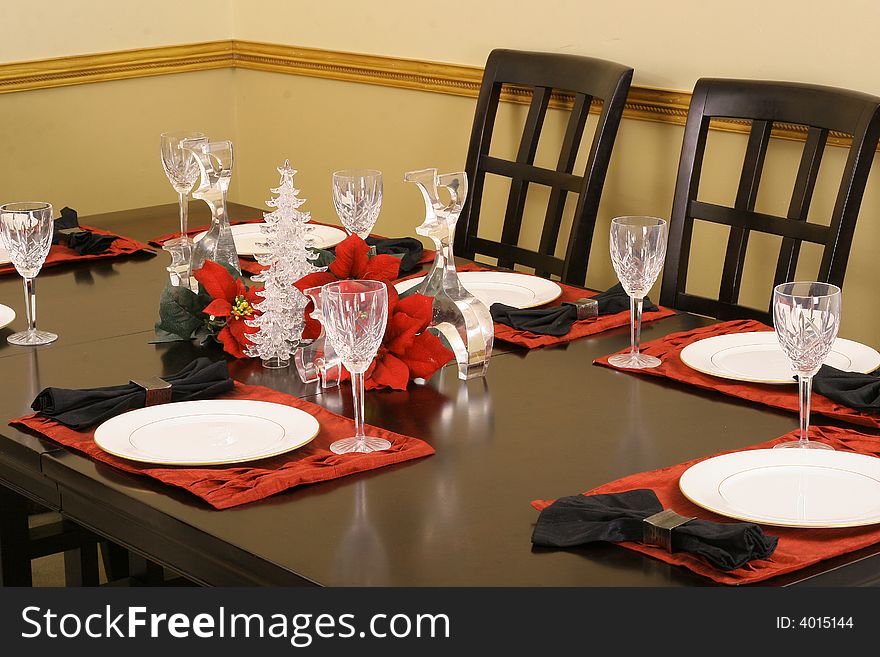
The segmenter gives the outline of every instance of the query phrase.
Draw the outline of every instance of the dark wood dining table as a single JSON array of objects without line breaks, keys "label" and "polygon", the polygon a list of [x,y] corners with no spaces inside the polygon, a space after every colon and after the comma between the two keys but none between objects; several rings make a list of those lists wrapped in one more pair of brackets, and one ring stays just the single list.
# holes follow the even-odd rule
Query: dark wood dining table
[{"label": "dark wood dining table", "polygon": [[[485,379],[458,381],[456,368],[447,366],[425,385],[413,385],[405,392],[367,392],[366,422],[426,440],[437,452],[430,457],[287,491],[255,503],[219,511],[187,493],[140,476],[125,473],[51,442],[0,423],[0,480],[6,494],[34,500],[131,551],[206,585],[446,586],[694,586],[713,584],[688,571],[606,543],[569,551],[532,548],[530,537],[537,514],[529,501],[578,493],[623,476],[762,442],[796,428],[797,416],[684,386],[594,366],[592,360],[627,346],[629,331],[621,328],[559,346],[528,351],[498,346]],[[6,335],[23,326],[22,283],[14,274],[0,278],[0,301],[20,314],[11,327],[0,330],[0,417],[13,418],[27,414],[35,394],[45,386],[86,387],[116,384],[137,377],[174,372],[201,354],[220,360],[221,350],[187,343],[151,344],[159,294],[167,278],[167,253],[47,268],[38,278],[38,325],[59,334],[58,342],[36,349],[7,345]],[[767,581],[765,585],[880,585],[880,545]],[[229,361],[234,378],[287,392],[351,417],[350,387],[326,389],[300,383],[295,370],[270,370],[253,361]],[[81,222],[145,241],[175,228],[176,204],[91,216]],[[710,323],[707,318],[681,314],[643,326],[643,341]],[[230,204],[232,219],[258,218],[260,209]],[[204,206],[192,205],[191,225],[208,222]]]}]

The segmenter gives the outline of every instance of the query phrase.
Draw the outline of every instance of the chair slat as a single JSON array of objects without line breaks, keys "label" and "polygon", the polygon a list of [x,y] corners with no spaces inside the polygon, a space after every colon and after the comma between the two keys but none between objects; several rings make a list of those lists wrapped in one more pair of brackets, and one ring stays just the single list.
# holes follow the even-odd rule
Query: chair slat
[{"label": "chair slat", "polygon": [[[802,155],[796,180],[788,212],[788,218],[795,221],[806,222],[828,135],[827,129],[813,127],[809,130]],[[794,238],[783,238],[774,279],[774,287],[794,278],[800,250],[800,242]]]},{"label": "chair slat", "polygon": [[740,305],[733,305],[719,300],[683,292],[680,296],[680,305],[687,308],[700,308],[700,314],[716,318],[723,321],[738,319],[753,319],[772,326],[772,317],[769,310],[762,310]]},{"label": "chair slat", "polygon": [[749,229],[824,245],[830,228],[821,225],[802,222],[796,222],[772,215],[747,211],[693,200],[690,205],[692,217],[730,226]]},{"label": "chair slat", "polygon": [[[574,100],[556,169],[559,172],[572,173],[575,163],[581,139],[593,97],[580,93],[575,95]],[[568,190],[560,187],[555,187],[551,190],[540,240],[539,252],[545,254],[552,255],[555,251],[558,240]],[[547,276],[549,272],[538,271],[537,275]],[[572,176],[581,182],[582,178]]]},{"label": "chair slat", "polygon": [[517,179],[577,193],[583,184],[583,179],[573,174],[561,172],[536,166],[513,162],[489,156],[483,156],[480,161],[483,172]]},{"label": "chair slat", "polygon": [[563,260],[550,255],[542,254],[519,246],[496,242],[477,237],[473,240],[479,254],[484,254],[491,257],[499,258],[503,255],[512,256],[518,264],[538,270],[546,271],[548,275],[561,275],[563,268]]},{"label": "chair slat", "polygon": [[[764,162],[772,128],[772,121],[753,121],[734,206],[737,209],[750,212],[754,210]],[[724,302],[734,304],[738,301],[749,236],[749,227],[732,227],[730,231],[723,269],[719,293],[719,299]]]}]

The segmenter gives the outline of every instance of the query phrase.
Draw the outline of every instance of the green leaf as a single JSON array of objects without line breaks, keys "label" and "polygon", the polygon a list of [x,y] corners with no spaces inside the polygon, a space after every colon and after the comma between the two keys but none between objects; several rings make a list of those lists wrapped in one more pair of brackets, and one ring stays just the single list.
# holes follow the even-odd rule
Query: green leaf
[{"label": "green leaf", "polygon": [[173,342],[186,341],[190,338],[183,337],[174,333],[172,333],[161,328],[157,324],[155,331],[155,338],[147,342],[150,344],[156,344]]},{"label": "green leaf", "polygon": [[161,332],[180,336],[190,336],[206,319],[202,311],[210,300],[209,295],[196,294],[186,288],[167,284],[160,297],[159,310],[159,320],[155,326],[157,337]]},{"label": "green leaf", "polygon": [[198,346],[203,346],[215,339],[217,334],[222,327],[221,323],[219,327],[209,322],[205,322],[192,333],[191,338],[194,339]]},{"label": "green leaf", "polygon": [[317,254],[317,258],[311,261],[311,264],[316,267],[328,267],[335,259],[335,254],[329,250],[313,249],[312,252]]}]

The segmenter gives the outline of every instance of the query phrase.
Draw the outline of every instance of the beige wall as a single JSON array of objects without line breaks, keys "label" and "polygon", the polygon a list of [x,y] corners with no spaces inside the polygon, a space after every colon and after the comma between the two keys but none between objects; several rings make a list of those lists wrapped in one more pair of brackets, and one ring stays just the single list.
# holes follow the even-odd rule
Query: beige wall
[{"label": "beige wall", "polygon": [[[176,202],[176,194],[163,173],[159,153],[159,134],[164,131],[182,129],[200,129],[219,138],[236,138],[234,116],[234,95],[230,92],[233,70],[220,70],[100,83],[0,95],[0,196],[5,200],[45,200],[59,208],[67,205],[77,210],[81,216],[115,210]],[[219,95],[221,102],[210,102]]]},{"label": "beige wall", "polygon": [[[180,127],[202,128],[213,136],[234,138],[237,157],[232,199],[262,207],[278,177],[275,168],[287,157],[300,172],[296,182],[316,219],[334,219],[329,190],[331,171],[359,165],[380,168],[386,173],[386,196],[377,231],[410,235],[423,216],[419,193],[401,181],[404,171],[432,165],[444,170],[462,169],[474,106],[473,99],[354,83],[237,69],[167,76],[0,95],[0,197],[39,196],[89,213],[173,201],[173,195],[160,169],[156,143],[160,131]],[[71,39],[48,38],[38,45],[24,38],[0,42],[0,62],[143,46],[233,38],[478,65],[493,46],[590,54],[634,65],[637,84],[687,90],[700,75],[783,78],[851,87],[880,94],[880,74],[868,49],[880,11],[878,3],[856,0],[838,2],[830,19],[826,3],[746,1],[736,5],[688,0],[663,3],[635,0],[623,5],[548,0],[535,12],[533,3],[490,0],[467,6],[468,17],[457,20],[435,4],[389,0],[371,4],[349,1],[322,4],[273,0],[179,3],[162,2],[105,13],[110,2],[89,1],[76,16],[62,12],[39,15],[42,10],[19,1],[11,5],[20,25],[52,25],[46,35],[67,33],[68,22],[77,26]],[[613,215],[639,212],[669,217],[682,128],[668,124],[623,120],[601,206],[588,279],[590,286],[605,287],[614,281],[607,252],[607,225]],[[877,345],[880,311],[872,303],[879,203],[876,170],[869,182],[847,280],[842,334]],[[769,156],[758,209],[779,213],[785,209],[801,144],[776,140]],[[731,180],[740,166],[745,140],[741,135],[713,133],[703,197],[723,200],[732,194]],[[694,260],[691,290],[709,292],[717,285],[725,229],[708,227],[698,232],[703,248]],[[775,257],[773,240],[753,239],[743,300],[764,306]],[[842,167],[845,150],[829,147],[811,219],[821,222],[834,201],[833,173]],[[502,113],[509,126],[498,133],[494,149],[511,151],[526,108],[509,105]],[[504,189],[489,189],[484,210],[488,230],[497,230]],[[548,162],[563,125],[552,111],[538,159]],[[815,252],[804,259],[803,275],[809,278],[816,264]]]},{"label": "beige wall", "polygon": [[31,0],[3,0],[0,4],[0,24],[2,31],[0,42],[0,63],[5,63],[74,55],[216,40],[229,38],[232,31],[232,0],[151,0],[147,1],[105,0],[53,0],[38,2]]},{"label": "beige wall", "polygon": [[491,48],[504,47],[585,54],[619,61],[634,67],[636,84],[688,91],[699,76],[787,79],[852,87],[880,94],[880,68],[874,65],[873,51],[880,14],[880,3],[872,0],[742,0],[732,3],[715,0],[629,0],[625,2],[600,2],[596,0],[482,0],[449,4],[412,0],[293,2],[289,0],[236,0],[233,4],[235,38],[466,64],[482,65]]}]

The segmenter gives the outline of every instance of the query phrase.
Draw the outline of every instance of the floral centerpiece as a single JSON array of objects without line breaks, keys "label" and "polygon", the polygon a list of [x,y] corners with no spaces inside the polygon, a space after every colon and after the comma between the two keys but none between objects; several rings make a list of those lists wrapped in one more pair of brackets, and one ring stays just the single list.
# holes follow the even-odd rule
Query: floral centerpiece
[{"label": "floral centerpiece", "polygon": [[[412,379],[428,379],[454,356],[436,335],[427,330],[432,316],[432,299],[416,293],[400,299],[392,283],[399,273],[399,259],[389,255],[369,256],[369,246],[358,235],[352,235],[335,247],[335,259],[326,252],[320,254],[319,264],[329,263],[327,270],[308,274],[294,284],[300,291],[343,279],[367,279],[385,282],[388,290],[388,317],[385,334],[377,355],[365,376],[365,388],[404,390]],[[192,272],[200,286],[197,293],[180,286],[167,285],[160,298],[159,319],[155,327],[156,342],[195,340],[201,345],[218,341],[226,353],[236,358],[246,358],[245,349],[252,344],[249,338],[256,330],[245,322],[260,314],[254,306],[260,299],[256,293],[259,288],[246,286],[238,273],[212,261],[206,261],[201,269]],[[310,316],[313,309],[311,301],[305,310],[305,326],[302,339],[314,339],[320,335],[321,325]]]},{"label": "floral centerpiece", "polygon": [[[400,260],[390,255],[369,256],[369,246],[358,235],[352,235],[336,246],[336,257],[325,271],[308,274],[294,284],[302,290],[340,280],[351,279],[367,279],[385,282],[388,290],[388,317],[385,334],[376,357],[365,375],[365,389],[387,388],[404,391],[411,379],[428,379],[446,363],[453,358],[453,354],[436,335],[426,330],[432,319],[432,299],[416,293],[400,299],[391,281],[398,277]],[[305,310],[306,324],[302,338],[317,338],[321,331],[320,324],[310,316],[314,305],[310,302]]]},{"label": "floral centerpiece", "polygon": [[212,261],[206,261],[201,268],[193,272],[193,276],[199,283],[199,293],[192,292],[187,287],[167,285],[160,298],[159,319],[155,327],[157,342],[169,342],[195,339],[200,345],[215,341],[222,344],[225,352],[237,358],[245,358],[244,349],[251,344],[247,336],[258,330],[247,325],[244,320],[251,319],[259,314],[253,305],[261,300],[256,294],[256,288],[245,286],[238,273]]}]

